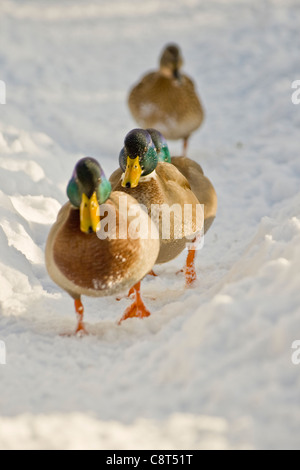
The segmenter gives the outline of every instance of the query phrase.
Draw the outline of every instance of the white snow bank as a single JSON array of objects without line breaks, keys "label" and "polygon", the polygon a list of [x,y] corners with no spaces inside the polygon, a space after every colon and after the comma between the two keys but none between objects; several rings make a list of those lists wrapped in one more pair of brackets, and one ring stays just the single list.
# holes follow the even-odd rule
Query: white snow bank
[{"label": "white snow bank", "polygon": [[[0,418],[0,450],[12,450],[11,443],[17,441],[20,450],[42,450],[47,449],[58,450],[128,450],[132,449],[141,450],[149,449],[166,450],[188,450],[193,447],[200,450],[231,449],[226,437],[229,427],[225,420],[211,417],[177,414],[162,423],[152,420],[141,419],[131,425],[124,425],[118,422],[105,422],[97,420],[90,416],[77,413],[66,415],[37,416],[33,418],[29,415],[24,415],[14,418]],[[233,434],[237,429],[232,429]]]}]

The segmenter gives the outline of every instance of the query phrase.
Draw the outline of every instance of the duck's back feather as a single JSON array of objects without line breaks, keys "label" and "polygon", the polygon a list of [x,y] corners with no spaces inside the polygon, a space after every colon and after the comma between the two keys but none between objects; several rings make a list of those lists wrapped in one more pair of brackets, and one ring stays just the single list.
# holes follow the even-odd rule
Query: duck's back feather
[{"label": "duck's back feather", "polygon": [[202,167],[195,161],[185,157],[172,157],[172,163],[185,177],[188,181],[193,192],[196,196],[200,203],[204,205],[205,220],[204,221],[204,230],[205,234],[212,224],[215,218],[217,210],[217,194],[211,182],[204,174]]}]

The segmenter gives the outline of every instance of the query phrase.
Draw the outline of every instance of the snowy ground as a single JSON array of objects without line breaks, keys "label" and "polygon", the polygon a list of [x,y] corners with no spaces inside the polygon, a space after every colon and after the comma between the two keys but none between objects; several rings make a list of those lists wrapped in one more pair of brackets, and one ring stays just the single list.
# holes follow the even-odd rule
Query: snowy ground
[{"label": "snowy ground", "polygon": [[[86,1],[72,0],[0,0],[0,77],[7,85],[7,105],[0,105],[0,341],[6,341],[7,365],[0,365],[0,448],[200,449],[223,448],[300,448],[300,368],[291,363],[292,342],[300,338],[300,172],[299,143],[300,107],[291,104],[292,82],[300,78],[299,61],[300,0],[113,0]],[[108,175],[117,167],[117,157],[126,133],[135,126],[125,105],[128,88],[146,71],[156,66],[159,53],[167,41],[177,41],[183,48],[186,72],[194,77],[208,113],[204,128],[191,139],[190,156],[200,162],[214,183],[219,196],[219,213],[197,261],[200,284],[192,291],[184,291],[184,279],[174,273],[184,263],[184,254],[175,262],[159,268],[160,278],[145,280],[143,288],[152,316],[144,321],[129,320],[120,327],[116,323],[129,301],[117,302],[113,299],[85,299],[87,328],[94,334],[83,339],[61,337],[60,333],[73,330],[76,322],[71,299],[49,280],[44,266],[43,253],[47,235],[61,204],[66,200],[65,187],[78,158],[87,154],[98,158]],[[180,143],[171,143],[172,154],[180,153]]]}]

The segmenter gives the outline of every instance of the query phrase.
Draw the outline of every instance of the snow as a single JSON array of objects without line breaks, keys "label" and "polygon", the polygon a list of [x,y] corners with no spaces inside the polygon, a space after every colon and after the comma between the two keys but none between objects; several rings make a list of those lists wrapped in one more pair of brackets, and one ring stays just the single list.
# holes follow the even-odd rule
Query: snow
[{"label": "snow", "polygon": [[[0,80],[6,83],[6,105],[0,105],[0,339],[6,346],[6,365],[0,365],[0,449],[53,449],[231,449],[300,448],[300,368],[292,363],[293,343],[300,339],[300,294],[299,283],[300,247],[300,170],[299,147],[300,107],[292,104],[292,83],[299,79],[299,33],[300,5],[298,0],[144,0],[89,0],[84,2],[64,0],[1,0],[0,16],[1,22]],[[88,154],[99,160],[108,176],[118,166],[118,156],[125,135],[134,125],[126,105],[127,90],[148,70],[154,69],[165,42],[176,41],[181,45],[185,59],[185,71],[194,78],[206,110],[206,125],[191,138],[189,155],[200,163],[215,186],[219,197],[218,215],[197,258],[199,280],[196,289],[185,291],[183,277],[174,274],[184,264],[185,253],[174,262],[156,269],[160,276],[143,281],[143,292],[152,316],[144,320],[128,320],[118,327],[117,323],[128,304],[128,299],[84,299],[87,329],[93,334],[83,339],[60,336],[75,329],[75,316],[71,299],[49,280],[44,264],[44,249],[49,230],[66,198],[65,188],[77,159]],[[180,154],[182,143],[170,142],[171,154]]]}]

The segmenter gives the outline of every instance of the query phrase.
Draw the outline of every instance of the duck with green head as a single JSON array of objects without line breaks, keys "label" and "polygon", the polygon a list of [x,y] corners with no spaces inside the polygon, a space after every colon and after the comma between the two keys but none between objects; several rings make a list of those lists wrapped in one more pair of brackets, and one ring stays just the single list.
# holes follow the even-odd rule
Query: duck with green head
[{"label": "duck with green head", "polygon": [[[156,220],[160,235],[160,251],[156,264],[161,264],[170,261],[179,255],[186,246],[187,241],[193,236],[200,232],[203,226],[203,212],[199,213],[199,201],[193,192],[187,180],[175,166],[164,160],[169,159],[169,151],[162,135],[159,142],[154,141],[158,131],[152,130],[134,129],[127,134],[120,155],[120,168],[109,178],[115,191],[123,191],[133,196],[137,201],[145,206],[153,220]],[[170,211],[175,207],[181,209],[181,216],[184,212],[187,204],[192,209],[191,217],[187,222],[184,217],[170,217]],[[169,237],[164,237],[162,218],[169,215],[170,230]]]},{"label": "duck with green head", "polygon": [[135,129],[128,133],[125,140],[126,144],[122,149],[119,156],[119,162],[120,168],[111,175],[110,180],[114,186],[118,183],[121,176],[124,172],[124,177],[123,182],[125,187],[129,189],[136,186],[139,182],[141,177],[147,176],[151,174],[155,171],[157,164],[162,162],[167,163],[171,163],[171,157],[168,145],[166,140],[160,132],[154,129]]},{"label": "duck with green head", "polygon": [[[127,229],[129,225],[135,218],[134,211],[129,210],[133,207],[138,205],[137,201],[129,195],[124,201],[124,193],[111,191],[111,186],[98,162],[92,158],[88,157],[79,161],[76,166],[67,188],[69,202],[64,205],[59,214],[56,222],[51,229],[46,246],[46,266],[49,274],[53,281],[68,293],[75,300],[75,308],[78,318],[76,333],[85,333],[83,322],[84,309],[81,300],[81,295],[96,297],[115,295],[135,286],[136,299],[129,310],[135,312],[137,316],[145,316],[150,314],[143,304],[140,295],[139,282],[151,269],[155,262],[159,251],[159,241],[150,237],[151,230],[156,230],[146,212],[139,215],[139,223],[146,226],[151,226],[148,238],[130,238]],[[116,225],[111,236],[100,237],[99,232],[106,212],[113,213]],[[121,231],[120,224],[126,222],[126,237],[120,235]],[[122,197],[122,205],[119,204]]]}]

